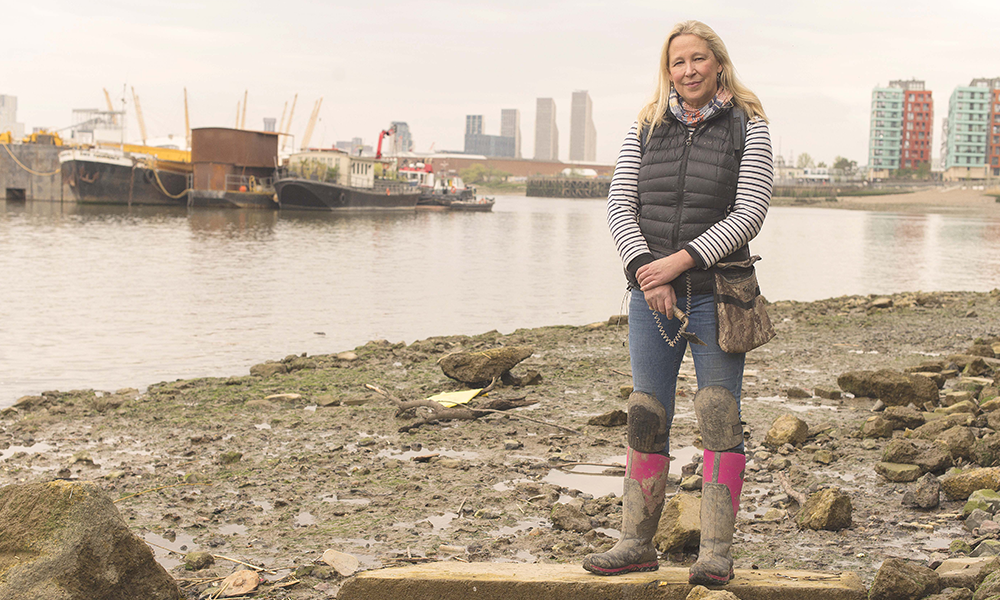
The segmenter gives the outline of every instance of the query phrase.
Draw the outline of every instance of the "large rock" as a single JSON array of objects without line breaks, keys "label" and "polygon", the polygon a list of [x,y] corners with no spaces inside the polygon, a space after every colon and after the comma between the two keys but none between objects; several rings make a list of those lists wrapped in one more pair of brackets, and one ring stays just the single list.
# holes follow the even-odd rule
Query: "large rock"
[{"label": "large rock", "polygon": [[687,548],[697,548],[700,542],[700,507],[701,503],[700,499],[689,494],[678,493],[669,500],[664,507],[653,542],[659,551],[665,553],[677,552]]},{"label": "large rock", "polygon": [[994,568],[1000,565],[1000,561],[995,557],[981,557],[977,558],[959,557],[945,559],[935,570],[938,574],[941,588],[960,588],[975,589],[985,576],[980,577],[981,570],[995,562]]},{"label": "large rock", "polygon": [[994,571],[987,576],[978,587],[973,597],[976,600],[987,600],[994,597],[998,594],[1000,594],[1000,571]]},{"label": "large rock", "polygon": [[837,381],[840,389],[858,396],[872,397],[880,399],[888,406],[905,406],[912,402],[920,407],[926,402],[937,403],[939,394],[937,386],[931,379],[918,375],[884,369],[876,371],[853,371],[842,374]]},{"label": "large rock", "polygon": [[808,438],[808,426],[805,422],[791,414],[787,414],[779,417],[774,421],[764,440],[764,445],[774,448],[782,447],[785,443],[796,445],[803,443]]},{"label": "large rock", "polygon": [[867,418],[861,428],[861,438],[887,438],[892,437],[892,433],[894,429],[893,424],[879,415],[874,415]]},{"label": "large rock", "polygon": [[838,488],[829,488],[816,492],[810,496],[796,517],[799,528],[806,529],[836,531],[852,526],[852,505],[849,497]]},{"label": "large rock", "polygon": [[976,438],[969,428],[960,426],[955,426],[944,431],[934,439],[943,443],[948,449],[951,455],[955,459],[970,459]]},{"label": "large rock", "polygon": [[901,501],[903,505],[917,508],[926,509],[938,508],[940,501],[940,495],[941,487],[940,482],[932,473],[925,473],[918,481],[914,489],[906,491]]},{"label": "large rock", "polygon": [[949,500],[967,500],[974,491],[982,489],[1000,490],[1000,467],[970,469],[946,475],[941,479],[942,489]]},{"label": "large rock", "polygon": [[915,429],[919,427],[925,423],[925,417],[917,410],[908,406],[891,406],[886,408],[882,415],[883,418],[891,423],[894,430]]},{"label": "large rock", "polygon": [[1000,433],[993,433],[977,440],[973,446],[972,451],[972,457],[976,464],[982,467],[991,467],[1000,465]]},{"label": "large rock", "polygon": [[0,487],[0,582],[0,600],[129,600],[140,598],[147,600],[179,600],[182,596],[174,580],[156,561],[149,547],[131,532],[108,496],[93,482],[52,482]]},{"label": "large rock", "polygon": [[923,472],[942,473],[954,463],[950,453],[942,443],[935,443],[920,439],[893,439],[886,446],[881,458],[883,462],[914,465],[919,466]]},{"label": "large rock", "polygon": [[498,378],[519,363],[532,355],[534,348],[529,346],[511,346],[473,352],[458,352],[446,355],[438,361],[444,374],[450,378],[473,386],[488,385],[494,378]]},{"label": "large rock", "polygon": [[875,464],[875,471],[889,481],[899,483],[911,482],[915,481],[921,476],[922,472],[921,468],[916,465],[885,462],[880,462]]},{"label": "large rock", "polygon": [[932,441],[938,438],[940,434],[949,429],[956,426],[970,426],[975,420],[972,414],[965,413],[949,415],[932,419],[912,432],[911,437],[915,437]]},{"label": "large rock", "polygon": [[914,564],[895,558],[889,558],[884,561],[876,575],[869,592],[869,600],[916,600],[937,592],[939,588],[939,578],[936,572],[926,567]]}]

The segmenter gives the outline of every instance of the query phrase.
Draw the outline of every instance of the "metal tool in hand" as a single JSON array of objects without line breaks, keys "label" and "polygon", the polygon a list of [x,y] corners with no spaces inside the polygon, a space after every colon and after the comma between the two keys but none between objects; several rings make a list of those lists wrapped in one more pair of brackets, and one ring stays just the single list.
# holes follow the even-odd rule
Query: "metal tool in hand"
[{"label": "metal tool in hand", "polygon": [[672,347],[678,342],[681,336],[692,344],[707,346],[695,333],[687,331],[689,321],[686,313],[674,305],[674,317],[678,319],[681,324],[676,336],[672,340],[667,334],[660,320],[659,315],[655,310],[652,314],[663,339]]},{"label": "metal tool in hand", "polygon": [[[659,318],[659,314],[655,310],[651,311],[655,321],[663,339],[667,342],[669,346],[674,347],[681,337],[693,344],[705,346],[708,345],[700,339],[696,334],[687,331],[689,321],[687,314],[678,308],[675,303],[673,310],[673,316],[680,321],[681,325],[676,336],[672,340],[667,334]],[[687,305],[690,310],[691,302],[691,281],[690,276],[687,276]]]}]

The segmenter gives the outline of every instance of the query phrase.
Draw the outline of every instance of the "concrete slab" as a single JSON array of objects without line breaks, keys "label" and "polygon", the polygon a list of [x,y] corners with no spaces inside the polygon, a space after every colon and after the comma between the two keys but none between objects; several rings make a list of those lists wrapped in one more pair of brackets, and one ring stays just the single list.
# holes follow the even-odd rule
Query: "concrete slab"
[{"label": "concrete slab", "polygon": [[[687,584],[688,570],[680,567],[662,568],[654,572],[629,574],[613,577],[602,577],[589,574],[577,565],[437,562],[389,569],[363,572],[345,583],[338,596],[339,600],[469,600],[607,600],[618,599],[639,600],[684,600],[692,588]],[[852,572],[830,573],[789,570],[737,570],[735,579],[722,588],[745,600],[865,600],[868,592],[859,577]]]}]

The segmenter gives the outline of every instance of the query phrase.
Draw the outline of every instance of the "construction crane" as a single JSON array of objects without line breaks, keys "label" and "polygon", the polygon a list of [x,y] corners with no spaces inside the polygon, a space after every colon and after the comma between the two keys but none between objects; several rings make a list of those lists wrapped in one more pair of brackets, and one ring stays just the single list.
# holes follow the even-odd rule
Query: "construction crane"
[{"label": "construction crane", "polygon": [[307,125],[302,142],[301,149],[305,149],[308,147],[319,113],[323,98],[321,97],[316,103]]},{"label": "construction crane", "polygon": [[396,127],[397,126],[393,125],[386,130],[382,130],[380,133],[377,148],[376,155],[376,159],[380,159],[382,156],[382,146],[383,140],[386,136],[390,135],[394,135],[396,132]]},{"label": "construction crane", "polygon": [[184,89],[184,99],[185,121],[185,129],[186,135],[185,139],[186,143],[186,146],[189,150],[191,147],[191,131],[189,119],[188,102],[186,87]]},{"label": "construction crane", "polygon": [[139,99],[133,87],[132,88],[132,92],[135,106],[136,116],[139,125],[142,145],[146,145],[147,136],[147,132],[143,116]]},{"label": "construction crane", "polygon": [[297,100],[297,92],[293,98],[291,110],[289,114],[288,120],[283,131],[284,135],[281,148],[283,152],[288,138],[288,134],[290,130],[296,104]]},{"label": "construction crane", "polygon": [[111,100],[110,95],[107,89],[103,87],[103,90],[109,112],[111,113],[112,124],[117,125],[117,118],[113,104]]},{"label": "construction crane", "polygon": [[284,129],[285,115],[286,117],[288,106],[287,100],[284,105],[283,110],[279,124],[276,131],[279,133],[283,133]]},{"label": "construction crane", "polygon": [[243,99],[242,118],[240,124],[239,129],[245,129],[246,122],[247,100],[248,90],[245,90],[244,101]]}]

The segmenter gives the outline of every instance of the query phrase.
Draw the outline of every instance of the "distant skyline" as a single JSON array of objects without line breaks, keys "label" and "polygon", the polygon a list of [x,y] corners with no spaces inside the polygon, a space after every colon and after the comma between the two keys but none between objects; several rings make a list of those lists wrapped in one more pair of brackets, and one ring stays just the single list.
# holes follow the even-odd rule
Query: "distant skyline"
[{"label": "distant skyline", "polygon": [[[284,106],[299,94],[291,130],[299,144],[314,102],[324,99],[311,144],[327,146],[361,136],[370,145],[393,120],[408,123],[416,151],[462,149],[465,114],[499,115],[502,109],[518,109],[525,132],[521,154],[533,157],[536,98],[555,99],[560,148],[569,148],[571,93],[586,88],[593,102],[598,162],[613,164],[623,137],[654,86],[660,48],[671,26],[691,17],[711,25],[724,40],[741,79],[759,95],[769,116],[775,152],[787,157],[804,152],[829,164],[838,155],[866,164],[871,90],[897,79],[923,79],[934,97],[933,158],[939,158],[941,129],[952,90],[979,77],[1000,77],[1000,43],[995,35],[1000,8],[996,0],[971,0],[946,6],[927,0],[900,0],[799,3],[762,0],[749,4],[709,2],[683,8],[662,2],[627,0],[617,3],[509,0],[501,4],[441,0],[420,4],[390,1],[313,3],[294,0],[277,5],[258,1],[202,3],[190,1],[133,3],[120,0],[87,3],[46,1],[5,5],[5,50],[0,57],[0,93],[18,97],[18,119],[30,131],[34,127],[68,128],[73,108],[105,108],[104,87],[118,104],[124,94],[131,106],[131,87],[138,92],[150,138],[184,133],[183,89],[187,87],[192,127],[234,126],[237,105],[248,91],[247,127],[263,129],[263,118],[280,119]],[[129,136],[138,137],[138,125],[129,117]]]}]

